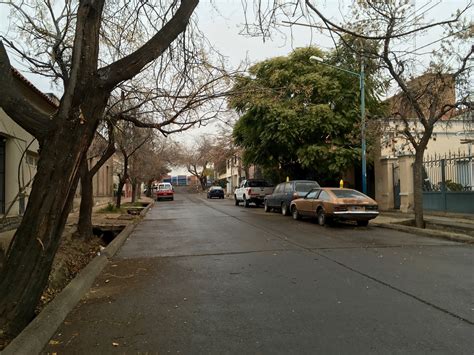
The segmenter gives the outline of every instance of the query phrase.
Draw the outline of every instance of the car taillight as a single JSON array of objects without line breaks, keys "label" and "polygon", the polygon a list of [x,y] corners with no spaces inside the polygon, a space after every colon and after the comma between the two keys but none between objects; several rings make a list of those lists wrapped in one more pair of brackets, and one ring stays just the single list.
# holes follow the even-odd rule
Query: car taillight
[{"label": "car taillight", "polygon": [[248,191],[249,195],[253,192],[252,191],[250,188]]},{"label": "car taillight", "polygon": [[348,207],[344,205],[340,205],[338,206],[334,206],[334,210],[337,211],[345,211],[349,210],[346,208]]}]

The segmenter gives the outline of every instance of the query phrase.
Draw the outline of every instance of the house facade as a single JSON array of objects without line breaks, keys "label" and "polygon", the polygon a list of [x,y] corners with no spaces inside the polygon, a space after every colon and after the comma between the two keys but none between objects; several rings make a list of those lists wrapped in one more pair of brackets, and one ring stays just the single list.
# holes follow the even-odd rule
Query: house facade
[{"label": "house facade", "polygon": [[[40,154],[38,141],[30,134],[13,121],[0,107],[0,215],[9,218],[0,218],[0,229],[6,229],[15,228],[21,219],[27,205]],[[45,94],[38,89],[19,72],[13,68],[15,84],[27,100],[38,109],[51,116],[58,110],[59,100],[51,94]],[[93,181],[94,197],[111,197],[113,192],[113,164],[111,158],[94,177]],[[78,188],[77,198],[74,202],[74,207],[78,207],[80,200],[80,184]],[[92,157],[89,161],[90,165],[94,164],[97,158]],[[95,142],[99,142],[103,137],[96,135]]]},{"label": "house facade", "polygon": [[[0,215],[15,216],[20,216],[24,213],[32,185],[33,179],[36,173],[39,154],[39,145],[36,139],[11,119],[0,107]],[[53,97],[43,93],[39,90],[22,75],[17,70],[13,70],[15,84],[27,100],[39,110],[49,115],[54,114],[58,106],[57,101]]]},{"label": "house facade", "polygon": [[241,156],[242,155],[238,152],[226,160],[225,172],[220,173],[217,178],[220,180],[226,180],[226,195],[232,195],[237,187],[239,187],[241,181],[245,179],[262,178],[256,166],[252,165],[248,167],[244,167]]},{"label": "house facade", "polygon": [[[424,179],[423,186],[423,200],[425,210],[474,213],[474,170],[472,145],[474,141],[474,117],[472,111],[464,111],[454,110],[442,118],[435,124],[431,138],[425,150],[423,168]],[[424,128],[400,96],[395,96],[389,100],[393,114],[381,123],[381,134],[374,155],[375,181],[375,196],[380,208],[384,210],[398,209],[404,212],[412,212],[414,205],[414,187],[413,178],[414,149],[402,132],[407,129],[415,136],[420,136],[424,132]],[[439,101],[438,106],[455,103],[455,88],[453,83],[446,80],[448,84],[443,87],[442,100]],[[421,102],[422,109],[427,110],[430,102]],[[424,80],[422,76],[414,83],[418,85]],[[459,191],[450,191],[455,189]]]}]

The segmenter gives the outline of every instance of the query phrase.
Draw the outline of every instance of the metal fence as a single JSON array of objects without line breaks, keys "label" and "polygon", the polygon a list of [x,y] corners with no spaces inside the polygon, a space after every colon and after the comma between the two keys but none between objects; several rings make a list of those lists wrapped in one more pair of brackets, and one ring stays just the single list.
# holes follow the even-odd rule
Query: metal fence
[{"label": "metal fence", "polygon": [[443,155],[435,155],[426,157],[423,163],[423,195],[424,205],[426,209],[466,213],[474,213],[474,163],[472,154],[460,153],[451,153]]},{"label": "metal fence", "polygon": [[435,155],[427,157],[423,162],[424,172],[424,178],[423,191],[439,191],[443,190],[450,191],[474,191],[474,165],[473,154],[469,155],[465,153],[451,153],[444,155]]}]

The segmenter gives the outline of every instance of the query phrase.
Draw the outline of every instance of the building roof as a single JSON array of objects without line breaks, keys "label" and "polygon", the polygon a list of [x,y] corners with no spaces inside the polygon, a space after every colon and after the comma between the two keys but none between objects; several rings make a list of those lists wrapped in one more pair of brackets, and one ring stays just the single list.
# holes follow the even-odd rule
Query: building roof
[{"label": "building roof", "polygon": [[53,97],[55,98],[56,97],[52,94],[48,94],[44,93],[35,86],[24,76],[19,72],[16,68],[12,67],[12,71],[14,76],[26,85],[47,102],[52,106],[57,109],[59,106],[57,102]]}]

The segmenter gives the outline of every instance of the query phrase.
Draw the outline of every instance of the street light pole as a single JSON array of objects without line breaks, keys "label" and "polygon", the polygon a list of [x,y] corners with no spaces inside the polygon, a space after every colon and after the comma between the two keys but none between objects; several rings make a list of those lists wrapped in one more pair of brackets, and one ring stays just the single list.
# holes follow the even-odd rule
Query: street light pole
[{"label": "street light pole", "polygon": [[322,58],[315,56],[310,56],[310,60],[335,69],[340,70],[355,76],[359,77],[360,93],[360,99],[361,121],[361,140],[362,180],[362,191],[365,195],[367,192],[367,183],[366,160],[366,152],[365,117],[365,68],[363,59],[361,62],[361,68],[359,73],[326,63],[324,61]]},{"label": "street light pole", "polygon": [[360,87],[361,109],[361,147],[362,153],[361,151],[362,177],[362,189],[364,194],[367,194],[367,182],[366,159],[366,136],[365,129],[366,131],[365,114],[365,71],[363,58],[361,62],[360,81]]}]

